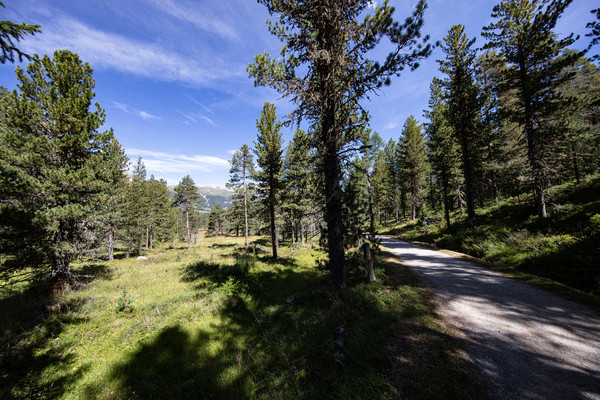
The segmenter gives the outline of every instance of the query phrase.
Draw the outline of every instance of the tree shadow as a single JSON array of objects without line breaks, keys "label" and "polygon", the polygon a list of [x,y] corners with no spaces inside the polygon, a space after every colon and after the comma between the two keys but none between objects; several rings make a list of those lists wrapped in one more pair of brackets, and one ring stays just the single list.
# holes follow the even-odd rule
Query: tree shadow
[{"label": "tree shadow", "polygon": [[[56,399],[62,397],[66,389],[80,379],[90,367],[90,362],[74,370],[68,366],[73,362],[73,355],[65,345],[57,345],[54,339],[61,334],[67,325],[77,324],[83,321],[77,314],[87,299],[74,299],[68,302],[56,302],[48,294],[48,289],[43,288],[31,288],[26,291],[3,298],[0,302],[0,309],[8,311],[2,317],[2,348],[6,349],[0,354],[0,370],[4,371],[0,376],[0,398],[6,399],[19,398],[41,398]],[[44,373],[50,366],[66,372],[49,377]]]},{"label": "tree shadow", "polygon": [[[250,397],[251,389],[251,381],[246,368],[241,363],[238,356],[241,350],[233,336],[221,337],[219,349],[215,351],[211,347],[211,333],[199,329],[192,333],[177,325],[165,329],[149,343],[142,345],[122,362],[114,366],[110,374],[110,379],[118,382],[118,396],[125,398],[171,399],[226,398],[246,399]],[[91,385],[86,388],[86,395],[90,398],[97,398],[103,391],[103,387]]]},{"label": "tree shadow", "polygon": [[[52,289],[52,283],[46,279],[31,282],[26,289],[11,290],[4,288],[6,294],[0,299],[0,332],[2,333],[0,345],[3,350],[0,355],[0,399],[23,398],[46,398],[50,399],[61,398],[67,389],[84,376],[90,368],[90,362],[74,370],[70,365],[74,360],[74,355],[66,345],[57,345],[55,339],[70,325],[78,324],[84,320],[79,316],[82,305],[95,300],[91,298],[76,297],[66,301],[59,300]],[[78,283],[88,283],[96,279],[111,279],[113,271],[108,266],[101,264],[90,264],[74,270]],[[49,376],[45,371],[51,366],[56,371],[65,371]]]},{"label": "tree shadow", "polygon": [[208,247],[211,247],[209,248],[220,249],[229,248],[238,246],[237,244],[233,243],[214,243]]}]

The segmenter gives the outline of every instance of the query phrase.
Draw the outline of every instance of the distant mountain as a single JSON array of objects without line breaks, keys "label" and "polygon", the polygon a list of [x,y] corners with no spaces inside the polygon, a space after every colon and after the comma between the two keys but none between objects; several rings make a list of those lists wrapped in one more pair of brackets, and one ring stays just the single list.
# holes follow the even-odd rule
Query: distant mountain
[{"label": "distant mountain", "polygon": [[[216,204],[221,204],[222,207],[227,208],[232,206],[232,199],[233,191],[226,188],[220,187],[198,186],[199,193],[201,198],[199,204],[203,211],[208,212],[214,208]],[[175,195],[174,186],[169,186],[168,189],[170,194],[173,196]]]}]

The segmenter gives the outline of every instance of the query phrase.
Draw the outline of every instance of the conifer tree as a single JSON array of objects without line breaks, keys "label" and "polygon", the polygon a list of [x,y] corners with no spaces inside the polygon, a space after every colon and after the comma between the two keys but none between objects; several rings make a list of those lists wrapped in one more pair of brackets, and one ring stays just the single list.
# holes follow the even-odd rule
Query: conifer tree
[{"label": "conifer tree", "polygon": [[25,71],[17,67],[18,90],[13,91],[3,102],[4,126],[0,133],[0,215],[2,251],[13,256],[2,264],[7,268],[49,268],[54,282],[61,284],[71,280],[70,263],[96,246],[105,237],[101,216],[102,212],[99,200],[113,182],[111,177],[118,173],[120,162],[111,157],[119,157],[112,131],[98,132],[104,121],[104,112],[97,103],[92,106],[94,83],[91,67],[79,59],[78,55],[66,50],[55,51],[53,58],[34,56]]},{"label": "conifer tree", "polygon": [[194,203],[200,199],[198,188],[191,177],[187,174],[174,189],[176,193],[176,196],[173,205],[182,207],[186,217],[186,235],[189,251],[191,248],[191,237],[190,216],[194,209]]},{"label": "conifer tree", "polygon": [[219,202],[217,203],[214,208],[210,211],[209,215],[208,228],[209,233],[216,235],[223,235],[224,233],[225,215],[225,211]]},{"label": "conifer tree", "polygon": [[278,241],[277,218],[278,208],[280,204],[280,193],[283,186],[283,158],[281,124],[277,119],[275,107],[272,103],[266,102],[261,113],[261,117],[256,124],[259,131],[254,151],[257,157],[257,163],[261,170],[256,170],[253,178],[258,184],[258,192],[267,211],[270,229],[273,257],[276,261],[278,258]]},{"label": "conifer tree", "polygon": [[[293,101],[297,107],[290,117],[294,120],[307,119],[314,125],[315,142],[318,150],[323,183],[329,263],[336,295],[340,298],[347,288],[347,279],[343,237],[341,172],[341,154],[349,143],[355,143],[358,138],[353,136],[356,127],[366,125],[367,113],[359,106],[362,99],[390,82],[390,77],[399,75],[404,68],[417,69],[420,59],[427,57],[431,51],[431,46],[427,45],[428,37],[420,38],[426,4],[424,0],[418,2],[411,17],[401,24],[392,20],[394,9],[385,2],[382,7],[376,7],[373,15],[366,13],[373,2],[366,0],[315,0],[299,2],[295,1],[259,0],[279,22],[274,24],[269,23],[269,30],[284,43],[281,61],[277,61],[266,54],[258,55],[247,70],[255,79],[255,85],[271,86]],[[384,38],[392,43],[393,48],[382,63],[367,58],[367,53],[374,49]]]},{"label": "conifer tree", "polygon": [[285,200],[285,206],[291,215],[293,235],[295,230],[299,230],[298,235],[303,245],[305,243],[307,215],[313,203],[318,199],[314,182],[315,178],[315,170],[312,166],[312,162],[314,158],[309,134],[299,128],[295,133],[292,140],[287,148],[285,159],[285,173],[284,178],[285,192],[284,196]]},{"label": "conifer tree", "polygon": [[474,79],[474,62],[476,53],[471,47],[476,39],[469,40],[464,32],[464,25],[454,25],[449,31],[442,45],[442,49],[446,55],[446,60],[438,60],[440,70],[448,76],[443,82],[446,90],[448,108],[447,117],[459,142],[461,149],[463,169],[466,191],[467,214],[469,223],[472,229],[475,220],[476,174],[478,152],[478,130],[479,114],[481,110],[481,102],[478,86]]},{"label": "conifer tree", "polygon": [[[587,23],[586,27],[592,31],[588,33],[585,35],[592,38],[592,39],[588,47],[587,51],[591,51],[592,47],[597,46],[600,42],[600,7],[589,11],[594,15],[596,20],[591,22]],[[594,60],[600,59],[600,53],[596,53],[592,58]]]},{"label": "conifer tree", "polygon": [[456,140],[453,130],[447,117],[448,116],[447,105],[444,100],[446,96],[444,92],[443,82],[437,78],[433,78],[430,88],[429,110],[425,112],[425,116],[430,120],[425,125],[430,161],[442,187],[442,195],[444,206],[444,214],[446,222],[446,227],[450,229],[450,214],[451,204],[450,197],[453,179],[456,179],[456,172],[460,169],[459,165],[460,161],[460,149]]},{"label": "conifer tree", "polygon": [[125,172],[128,163],[128,159],[124,150],[114,138],[107,147],[106,156],[106,161],[111,166],[105,170],[107,186],[99,202],[104,205],[104,222],[106,231],[108,254],[108,261],[114,261],[114,242],[117,230],[121,222],[120,208],[124,198],[127,180]]},{"label": "conifer tree", "polygon": [[[15,41],[18,42],[27,35],[33,35],[40,32],[40,25],[32,25],[23,23],[19,24],[5,20],[0,22],[0,46],[2,49],[2,54],[0,57],[0,63],[4,64],[8,61],[12,63],[15,61],[15,53],[20,63],[25,58],[31,61],[31,57],[17,48]],[[0,1],[0,7],[5,8],[4,4]]]},{"label": "conifer tree", "polygon": [[248,248],[248,213],[249,193],[253,185],[250,182],[251,177],[254,172],[254,165],[253,156],[248,146],[245,143],[239,150],[235,152],[231,161],[230,176],[230,180],[227,185],[227,187],[234,190],[234,203],[243,202],[244,225],[245,243],[245,248]]},{"label": "conifer tree", "polygon": [[548,183],[548,170],[547,165],[548,149],[556,137],[549,122],[550,117],[564,106],[557,89],[564,82],[573,77],[561,73],[565,68],[574,64],[582,54],[578,51],[562,57],[560,52],[575,41],[573,34],[559,40],[553,31],[560,16],[572,0],[505,0],[495,6],[491,15],[496,21],[484,28],[482,35],[489,40],[485,47],[496,49],[508,66],[503,71],[503,78],[500,87],[502,91],[515,89],[518,101],[514,110],[507,110],[512,120],[521,126],[527,143],[527,154],[532,177],[534,197],[537,214],[541,219],[547,217],[545,189]]},{"label": "conifer tree", "polygon": [[411,204],[411,219],[415,220],[423,198],[428,168],[426,149],[424,137],[421,127],[413,116],[409,116],[404,124],[400,142],[403,173],[410,196]]}]

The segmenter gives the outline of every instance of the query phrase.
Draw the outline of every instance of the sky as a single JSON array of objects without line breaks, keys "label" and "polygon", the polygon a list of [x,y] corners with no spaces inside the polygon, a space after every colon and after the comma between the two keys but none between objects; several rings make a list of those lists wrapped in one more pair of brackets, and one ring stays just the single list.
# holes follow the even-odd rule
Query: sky
[{"label": "sky", "polygon": [[[51,54],[58,49],[68,49],[75,52],[94,69],[96,100],[107,113],[104,129],[113,128],[116,136],[132,162],[141,156],[148,172],[174,186],[186,175],[190,175],[198,186],[224,186],[229,178],[229,159],[244,143],[252,147],[257,135],[256,121],[265,101],[276,104],[278,117],[284,118],[294,106],[272,89],[256,87],[246,71],[254,56],[267,51],[273,55],[279,55],[281,43],[269,33],[265,22],[269,17],[265,7],[251,0],[3,0],[5,8],[0,8],[0,19],[41,25],[42,32],[21,42],[20,48],[31,54]],[[371,115],[370,128],[378,132],[385,141],[400,138],[403,122],[411,115],[423,122],[423,112],[427,107],[430,82],[434,76],[441,77],[436,60],[443,58],[442,50],[438,48],[413,72],[407,71],[392,80],[392,84],[362,103]],[[492,22],[491,11],[497,0],[429,0],[422,34],[430,34],[432,43],[442,39],[453,24],[464,24],[468,37],[477,37],[475,47],[482,47],[485,41],[479,36],[482,28]],[[596,0],[574,0],[559,21],[556,32],[562,37],[573,32],[581,37],[574,47],[584,49],[588,44],[586,24],[594,19],[589,11],[597,6]],[[16,88],[15,65],[3,63],[0,67],[0,85],[12,90]],[[395,8],[395,19],[403,22],[416,4],[417,0],[389,0]],[[292,128],[284,128],[283,135],[287,145],[293,134]],[[388,44],[384,43],[373,56],[385,54]]]}]

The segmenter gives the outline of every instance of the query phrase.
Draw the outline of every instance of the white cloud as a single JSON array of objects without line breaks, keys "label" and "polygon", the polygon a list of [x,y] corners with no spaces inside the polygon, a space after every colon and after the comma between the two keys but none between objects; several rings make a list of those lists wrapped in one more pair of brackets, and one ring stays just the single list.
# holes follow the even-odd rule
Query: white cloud
[{"label": "white cloud", "polygon": [[205,122],[214,127],[218,127],[218,125],[210,118],[202,114],[198,113],[185,113],[180,111],[179,113],[186,119],[183,123],[187,123],[191,122],[196,123],[200,120],[204,121]]},{"label": "white cloud", "polygon": [[195,172],[204,172],[225,171],[229,169],[229,161],[218,157],[203,155],[192,155],[174,154],[131,148],[125,150],[132,160],[138,156],[142,157],[148,173],[157,175],[174,173],[181,174],[191,174]]},{"label": "white cloud", "polygon": [[143,77],[166,81],[177,81],[194,85],[207,85],[217,80],[224,80],[236,76],[242,76],[245,71],[228,68],[213,61],[202,64],[195,60],[164,48],[156,44],[133,40],[121,35],[97,30],[69,17],[59,17],[54,22],[44,26],[44,34],[23,41],[24,51],[51,54],[57,49],[68,49],[79,54],[82,59],[90,63],[93,67],[111,69]]},{"label": "white cloud", "polygon": [[157,116],[156,116],[145,111],[136,110],[131,108],[125,104],[117,102],[113,102],[113,107],[118,109],[128,114],[130,114],[138,116],[144,119],[145,120],[158,120],[162,119],[161,117]]},{"label": "white cloud", "polygon": [[201,10],[192,6],[188,6],[177,3],[171,0],[151,0],[148,2],[161,11],[177,19],[191,23],[195,26],[205,31],[216,34],[224,38],[232,40],[238,40],[238,35],[233,26],[222,21],[214,15],[207,14],[207,8],[204,4]]},{"label": "white cloud", "polygon": [[392,120],[387,122],[383,128],[384,131],[393,130],[400,126],[400,123],[398,119],[396,118]]},{"label": "white cloud", "polygon": [[160,117],[156,116],[153,115],[144,111],[140,111],[136,113],[141,117],[146,120],[151,119],[161,119]]}]

